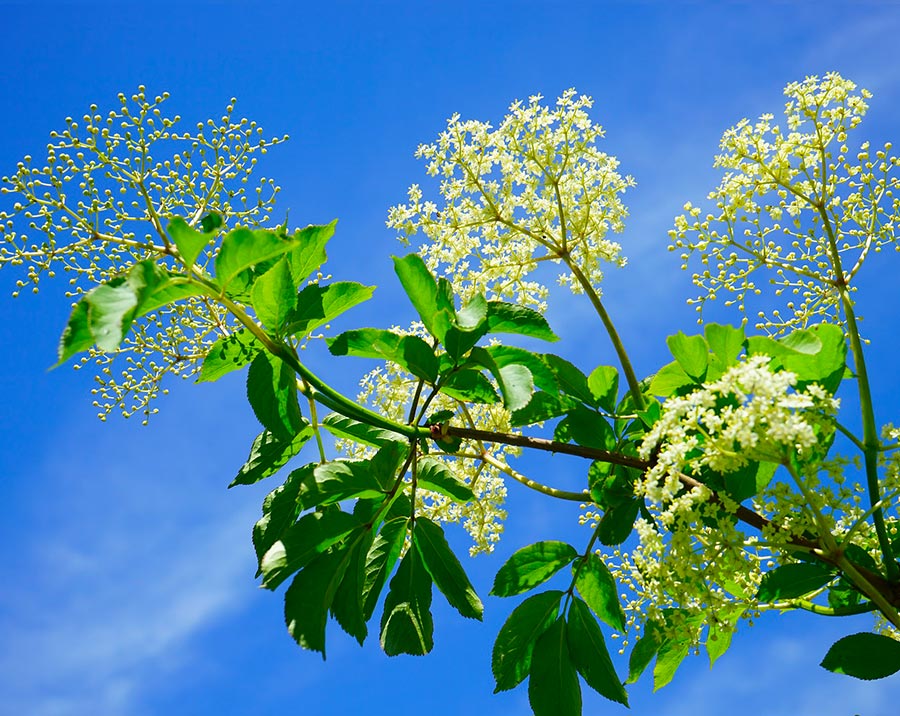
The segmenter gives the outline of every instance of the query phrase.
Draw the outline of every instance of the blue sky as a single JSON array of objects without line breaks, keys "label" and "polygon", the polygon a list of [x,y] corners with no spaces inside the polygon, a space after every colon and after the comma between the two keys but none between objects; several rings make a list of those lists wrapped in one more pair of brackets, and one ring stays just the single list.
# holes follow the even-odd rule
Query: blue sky
[{"label": "blue sky", "polygon": [[[605,298],[641,374],[658,368],[666,334],[691,327],[695,314],[683,301],[690,283],[665,248],[667,230],[686,199],[700,200],[718,179],[711,162],[722,131],[742,117],[780,111],[785,83],[835,69],[875,93],[860,136],[895,140],[900,113],[899,8],[891,2],[523,2],[437,3],[103,3],[0,2],[4,37],[0,92],[0,174],[10,173],[24,153],[40,156],[49,132],[93,102],[111,108],[117,95],[145,83],[150,94],[170,91],[172,108],[190,122],[221,114],[230,97],[238,97],[237,111],[291,142],[270,152],[259,171],[283,186],[279,207],[298,225],[341,219],[327,265],[336,278],[379,284],[374,301],[342,322],[342,327],[404,323],[411,317],[392,277],[390,254],[404,251],[384,225],[386,212],[424,172],[412,155],[418,143],[432,140],[451,113],[498,122],[511,100],[539,93],[552,98],[570,86],[595,97],[594,118],[608,130],[604,147],[639,184],[627,197],[632,216],[622,240],[629,267],[608,276]],[[283,627],[281,597],[256,588],[250,530],[269,485],[225,490],[258,430],[237,375],[213,385],[177,384],[148,428],[117,418],[101,424],[90,405],[90,376],[64,368],[48,373],[68,308],[61,283],[15,301],[9,298],[16,275],[0,270],[0,388],[0,472],[0,713],[33,715],[172,716],[302,713],[456,714],[466,710],[499,716],[528,713],[525,689],[493,697],[489,646],[512,605],[486,595],[493,574],[508,554],[535,538],[579,538],[573,509],[540,501],[512,485],[508,530],[496,554],[466,563],[488,610],[484,625],[462,620],[436,597],[436,649],[427,659],[385,658],[372,639],[363,649],[331,627],[328,662],[295,646]],[[816,665],[834,638],[869,626],[786,614],[743,631],[713,671],[702,656],[688,660],[673,684],[653,696],[645,682],[631,692],[634,714],[863,714],[893,714],[900,690],[896,679],[869,684],[827,674]],[[889,263],[870,274],[871,291],[860,295],[873,348],[880,418],[888,421],[900,385],[890,357],[896,350],[896,281]],[[591,321],[587,307],[560,294],[548,317],[564,339],[559,351],[588,366],[613,359],[606,343],[579,330]],[[364,367],[310,356],[314,367],[349,394]],[[577,485],[577,465],[557,457],[532,464],[549,483]],[[619,707],[587,696],[585,714],[608,713]]]}]

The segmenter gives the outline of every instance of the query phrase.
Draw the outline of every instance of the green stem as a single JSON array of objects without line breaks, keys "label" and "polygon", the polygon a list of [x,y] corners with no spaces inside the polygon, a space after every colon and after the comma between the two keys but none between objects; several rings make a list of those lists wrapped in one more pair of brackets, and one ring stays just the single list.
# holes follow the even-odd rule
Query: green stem
[{"label": "green stem", "polygon": [[772,605],[772,608],[785,610],[797,608],[814,613],[818,615],[839,617],[848,616],[866,613],[878,610],[877,604],[870,602],[865,602],[860,604],[844,607],[837,607],[833,608],[822,605],[803,599],[791,599],[784,602],[779,602]]},{"label": "green stem", "polygon": [[893,626],[900,630],[900,616],[895,608],[881,591],[871,584],[845,556],[841,555],[837,562],[838,566],[844,573],[871,601],[877,605],[878,609]]},{"label": "green stem", "polygon": [[586,491],[582,492],[574,492],[562,490],[545,485],[529,478],[516,471],[510,467],[497,460],[487,453],[483,453],[479,458],[527,487],[540,493],[554,498],[578,502],[583,502],[590,501],[590,496]]}]

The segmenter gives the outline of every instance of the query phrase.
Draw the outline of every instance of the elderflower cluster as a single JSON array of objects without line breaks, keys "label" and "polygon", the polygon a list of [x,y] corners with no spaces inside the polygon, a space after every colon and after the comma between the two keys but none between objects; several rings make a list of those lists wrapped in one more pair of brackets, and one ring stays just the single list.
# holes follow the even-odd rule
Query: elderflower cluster
[{"label": "elderflower cluster", "polygon": [[[71,299],[125,271],[140,260],[172,261],[165,229],[168,218],[179,215],[195,226],[208,212],[218,213],[227,229],[237,224],[258,225],[268,222],[279,188],[265,177],[255,186],[249,182],[259,156],[286,138],[265,139],[255,122],[234,118],[233,98],[220,119],[198,123],[192,131],[177,131],[181,117],[163,112],[168,93],[150,98],[142,85],[130,98],[120,93],[118,107],[104,114],[94,104],[80,120],[67,117],[65,130],[51,133],[45,163],[26,155],[12,175],[3,177],[0,192],[12,204],[0,212],[0,266],[19,267],[26,275],[17,281],[14,296],[29,287],[37,293],[41,278],[67,274]],[[154,411],[150,406],[166,374],[192,376],[209,346],[227,326],[224,312],[204,300],[189,299],[160,310],[130,334],[119,353],[110,356],[94,349],[75,366],[96,363],[95,405],[102,420],[117,407],[126,416],[141,412],[145,419]],[[208,252],[199,262],[210,260]]]},{"label": "elderflower cluster", "polygon": [[775,296],[783,296],[783,306],[759,311],[757,327],[777,335],[815,320],[842,321],[840,286],[850,284],[867,256],[890,244],[900,249],[895,237],[900,210],[896,170],[900,160],[892,154],[890,143],[873,153],[867,141],[853,152],[848,144],[848,133],[859,125],[867,110],[869,93],[835,73],[788,84],[784,91],[787,98],[784,126],[777,124],[772,114],[763,114],[754,124],[745,119],[724,133],[715,165],[726,171],[721,183],[708,197],[715,207],[707,212],[689,202],[670,233],[671,250],[679,250],[685,270],[693,256],[699,258],[700,268],[692,276],[702,293],[693,301],[701,313],[705,303],[725,293],[725,305],[735,305],[746,317],[752,297],[762,294],[760,279],[775,286]]},{"label": "elderflower cluster", "polygon": [[617,173],[618,160],[596,149],[604,130],[589,119],[592,99],[568,89],[551,108],[541,104],[542,96],[532,96],[526,104],[516,100],[499,126],[453,116],[435,143],[419,146],[416,156],[427,161],[427,174],[440,178],[441,205],[426,199],[420,185],[410,186],[407,203],[390,208],[387,225],[399,231],[404,242],[419,231],[428,239],[420,251],[429,267],[450,277],[458,293],[465,297],[478,292],[542,309],[547,293],[546,287],[528,277],[541,261],[565,262],[567,269],[558,279],[577,293],[600,285],[604,264],[624,265],[621,246],[607,236],[622,231],[627,212],[620,195],[635,182]]},{"label": "elderflower cluster", "polygon": [[[461,523],[472,539],[471,555],[492,552],[502,533],[507,514],[505,509],[506,491],[504,473],[508,471],[507,456],[520,454],[519,448],[465,439],[454,452],[431,451],[429,455],[438,459],[473,491],[476,500],[461,504],[441,494],[419,488],[416,492],[416,514],[442,523]],[[370,372],[362,379],[358,402],[369,406],[389,419],[402,423],[407,421],[412,400],[419,380],[395,364],[389,363]],[[454,412],[453,423],[498,432],[511,432],[510,413],[500,404],[467,404],[439,392],[431,401],[428,414],[446,410]],[[372,452],[371,448],[348,441],[339,441],[339,449],[353,458],[364,458]]]}]

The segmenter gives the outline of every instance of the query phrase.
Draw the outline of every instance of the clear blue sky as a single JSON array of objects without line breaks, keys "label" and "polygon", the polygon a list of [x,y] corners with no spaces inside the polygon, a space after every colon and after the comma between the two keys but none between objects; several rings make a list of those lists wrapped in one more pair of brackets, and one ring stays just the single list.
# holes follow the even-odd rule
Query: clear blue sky
[{"label": "clear blue sky", "polygon": [[[117,95],[145,84],[151,94],[170,91],[172,108],[190,122],[218,115],[233,95],[240,113],[292,141],[270,153],[260,171],[284,187],[279,206],[299,225],[341,218],[328,269],[338,278],[379,284],[376,299],[342,326],[402,324],[410,318],[392,277],[390,254],[403,251],[383,224],[387,211],[423,173],[412,151],[439,132],[450,113],[498,122],[510,101],[540,92],[551,99],[570,86],[595,98],[594,118],[608,129],[605,147],[639,183],[627,199],[633,216],[622,239],[630,267],[609,277],[604,294],[642,374],[659,366],[664,335],[692,325],[688,279],[665,250],[666,232],[685,200],[700,200],[718,179],[711,164],[721,132],[742,117],[780,111],[786,82],[836,69],[876,94],[860,135],[900,140],[900,66],[896,54],[900,8],[892,2],[520,2],[197,3],[0,3],[4,54],[0,78],[0,174],[10,173],[24,153],[40,156],[50,132],[94,102],[111,108]],[[328,662],[295,646],[283,627],[281,597],[256,588],[250,530],[269,485],[225,491],[258,428],[244,400],[240,376],[212,386],[176,385],[149,428],[117,418],[101,425],[89,403],[90,376],[65,369],[48,372],[68,309],[61,283],[15,301],[9,298],[16,275],[0,271],[0,385],[4,399],[0,411],[0,713],[27,716],[96,716],[390,713],[394,716],[528,713],[525,689],[493,697],[489,646],[513,603],[486,597],[492,575],[507,555],[532,538],[578,538],[573,510],[534,500],[513,485],[507,534],[494,556],[466,563],[488,608],[484,625],[462,620],[436,597],[436,648],[427,659],[385,658],[374,639],[362,649],[332,625]],[[672,685],[653,696],[646,682],[633,689],[634,714],[883,715],[896,712],[900,684],[894,680],[867,684],[828,674],[816,665],[835,637],[869,626],[787,614],[745,630],[711,673],[704,657],[690,658]],[[888,420],[900,386],[889,356],[897,350],[895,279],[875,287],[864,305],[881,372],[880,418]],[[589,314],[578,303],[560,296],[549,319],[569,343],[560,350],[591,365],[612,359],[607,345],[578,330]],[[362,366],[318,360],[316,367],[351,394]],[[549,483],[576,484],[576,466],[556,458],[534,466]],[[585,714],[614,712],[619,706],[588,696]]]}]

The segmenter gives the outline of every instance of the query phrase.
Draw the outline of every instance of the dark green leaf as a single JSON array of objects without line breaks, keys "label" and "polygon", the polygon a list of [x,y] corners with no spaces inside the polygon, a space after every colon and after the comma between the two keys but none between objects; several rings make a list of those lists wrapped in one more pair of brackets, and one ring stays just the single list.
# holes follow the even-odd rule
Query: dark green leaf
[{"label": "dark green leaf", "polygon": [[369,620],[373,613],[381,591],[399,556],[406,536],[408,520],[404,517],[399,517],[386,522],[370,547],[366,557],[363,593],[363,616],[365,621]]},{"label": "dark green leaf", "polygon": [[315,464],[309,464],[301,468],[292,471],[284,483],[268,494],[264,500],[262,508],[263,516],[253,527],[253,541],[258,563],[273,544],[280,539],[287,528],[297,520],[301,511],[300,506],[297,501],[300,485],[315,468]]},{"label": "dark green leaf", "polygon": [[588,377],[588,387],[594,397],[600,406],[605,410],[610,412],[614,412],[617,398],[618,388],[618,373],[614,367],[601,365],[594,369]]},{"label": "dark green leaf", "polygon": [[325,246],[334,233],[337,219],[326,225],[311,225],[295,232],[292,238],[294,248],[290,250],[291,272],[297,287],[304,281],[326,261]]},{"label": "dark green leaf", "polygon": [[579,403],[565,396],[556,396],[546,392],[540,391],[534,393],[529,403],[523,408],[514,412],[512,416],[511,423],[514,427],[542,422],[561,415],[575,408]]},{"label": "dark green leaf", "polygon": [[390,584],[390,588],[385,600],[383,617],[381,623],[381,640],[382,648],[389,657],[400,654],[422,655],[429,653],[433,647],[433,622],[430,610],[432,598],[432,581],[422,561],[418,549],[409,549],[401,561],[398,569]]},{"label": "dark green leaf", "polygon": [[201,228],[204,233],[211,233],[222,227],[224,224],[222,217],[217,213],[211,212],[201,217]]},{"label": "dark green leaf", "polygon": [[370,299],[374,290],[374,286],[366,286],[353,282],[336,282],[329,285],[311,284],[303,289],[296,298],[296,306],[286,318],[285,333],[301,337],[305,336],[317,328],[333,320],[346,311]]},{"label": "dark green leaf", "polygon": [[485,349],[500,369],[509,365],[521,365],[526,367],[533,376],[534,384],[541,390],[553,393],[558,393],[558,385],[555,376],[542,356],[514,346],[495,345]]},{"label": "dark green leaf", "polygon": [[627,694],[615,670],[600,628],[584,602],[575,598],[570,608],[567,621],[567,631],[569,650],[572,662],[589,686],[608,699],[628,706]]},{"label": "dark green leaf", "polygon": [[870,680],[885,678],[900,670],[900,642],[885,635],[863,632],[844,637],[832,645],[821,663],[822,667],[835,673],[845,674],[859,679]]},{"label": "dark green leaf", "polygon": [[494,334],[499,333],[523,335],[551,342],[557,341],[558,337],[553,332],[543,315],[536,311],[519,305],[497,301],[489,301],[487,313],[488,332]]},{"label": "dark green leaf", "polygon": [[606,510],[598,526],[598,536],[602,544],[609,546],[615,546],[625,541],[631,533],[641,504],[640,499],[633,499],[621,504],[615,505]]},{"label": "dark green leaf", "polygon": [[566,419],[566,429],[569,438],[578,444],[586,447],[609,450],[613,450],[616,446],[616,439],[611,425],[598,413],[583,406],[577,406],[574,410],[570,411]]},{"label": "dark green leaf", "polygon": [[450,396],[466,402],[491,404],[499,401],[497,395],[487,378],[479,372],[470,370],[452,372],[442,384],[440,390]]},{"label": "dark green leaf", "polygon": [[573,565],[573,570],[577,570],[576,588],[586,602],[598,617],[613,628],[620,632],[625,632],[625,616],[619,601],[615,579],[598,554],[591,552],[585,561],[578,560]]},{"label": "dark green leaf", "polygon": [[250,485],[275,473],[293,457],[298,454],[303,446],[313,435],[312,427],[307,424],[290,440],[284,441],[277,438],[269,431],[264,431],[254,440],[249,457],[229,486],[244,485]]},{"label": "dark green leaf", "polygon": [[385,359],[396,363],[414,375],[434,384],[438,374],[438,360],[433,350],[424,340],[415,335],[402,336],[386,330],[368,328],[347,331],[333,338],[326,339],[331,354]]},{"label": "dark green leaf", "polygon": [[761,463],[753,461],[748,463],[740,469],[724,474],[724,490],[726,494],[737,502],[741,502],[757,494],[768,486],[778,467],[776,463],[765,462]]},{"label": "dark green leaf", "polygon": [[329,611],[336,592],[351,560],[351,551],[344,549],[327,553],[313,560],[295,576],[285,595],[285,620],[289,633],[302,648],[321,652],[324,660],[325,656],[325,633]]},{"label": "dark green leaf", "polygon": [[342,628],[362,645],[368,633],[366,622],[363,611],[363,593],[365,582],[365,570],[368,551],[373,541],[373,535],[371,530],[366,530],[358,542],[354,544],[343,579],[335,594],[331,607],[331,611]]},{"label": "dark green leaf", "polygon": [[417,462],[417,486],[444,495],[458,502],[464,503],[475,499],[471,488],[449,469],[438,459],[431,457],[422,457]]},{"label": "dark green leaf", "polygon": [[511,689],[522,682],[531,669],[533,650],[538,639],[556,620],[563,591],[547,591],[530,597],[524,601],[510,614],[500,631],[493,647],[492,656],[492,671],[496,682],[495,693]]},{"label": "dark green leaf", "polygon": [[387,443],[401,439],[397,434],[359,422],[336,413],[331,413],[322,420],[321,425],[336,437],[345,439],[349,439],[376,447],[381,447]]},{"label": "dark green leaf", "polygon": [[571,661],[564,618],[561,617],[538,638],[532,657],[528,690],[530,704],[535,716],[581,716],[582,701],[580,685],[577,672]]},{"label": "dark green leaf", "polygon": [[446,295],[446,291],[439,290],[438,284],[422,259],[416,254],[410,254],[402,258],[393,257],[396,272],[406,293],[429,333],[443,343],[447,331],[455,322],[455,310],[451,299]]},{"label": "dark green leaf", "polygon": [[688,376],[698,382],[703,382],[706,376],[709,357],[709,347],[703,336],[688,336],[682,332],[667,337],[666,342],[673,356]]},{"label": "dark green leaf", "polygon": [[526,592],[546,581],[557,572],[575,559],[577,552],[571,545],[558,541],[541,541],[517,550],[498,571],[490,594],[495,596],[506,597]]},{"label": "dark green leaf", "polygon": [[599,404],[588,386],[587,377],[572,363],[558,356],[546,353],[544,357],[556,377],[560,390],[565,394],[588,405],[595,407]]},{"label": "dark green leaf", "polygon": [[246,270],[270,260],[275,259],[295,247],[295,241],[280,237],[276,232],[264,230],[252,230],[245,228],[238,228],[225,235],[215,260],[216,281],[223,288],[227,288],[230,282],[239,274]]},{"label": "dark green leaf", "polygon": [[315,557],[343,539],[354,529],[359,526],[359,521],[351,514],[334,509],[324,512],[311,512],[289,527],[280,540],[274,543],[264,555],[260,566],[263,576],[263,587],[273,590],[293,573],[309,564]]},{"label": "dark green leaf", "polygon": [[483,615],[483,604],[471,584],[462,566],[448,544],[441,527],[424,517],[417,517],[413,537],[414,544],[419,551],[423,562],[438,589],[443,593],[449,603],[464,617],[481,620]]},{"label": "dark green leaf", "polygon": [[339,461],[334,461],[316,466],[312,474],[301,483],[298,500],[303,510],[322,505],[331,504],[354,498],[375,498],[384,496],[381,483],[369,472],[366,463]]},{"label": "dark green leaf", "polygon": [[658,652],[663,639],[656,624],[651,621],[647,621],[644,626],[644,630],[634,647],[629,659],[629,675],[625,683],[630,684],[636,682]]},{"label": "dark green leaf", "polygon": [[[202,233],[194,229],[183,219],[179,217],[174,217],[169,221],[167,229],[169,235],[176,246],[185,268],[191,269],[202,251],[214,237],[210,232],[217,228],[208,221]],[[212,214],[204,218],[204,222],[210,217],[218,217],[218,215]],[[207,226],[212,226],[208,231]]]},{"label": "dark green leaf", "polygon": [[799,598],[823,587],[835,577],[831,569],[818,563],[793,563],[780,566],[764,575],[756,598],[762,603],[768,603],[786,599]]},{"label": "dark green leaf", "polygon": [[253,308],[260,321],[272,332],[280,334],[282,326],[296,306],[297,302],[297,294],[290,270],[290,263],[286,258],[282,258],[255,280],[251,292],[251,299]]},{"label": "dark green leaf", "polygon": [[251,363],[247,379],[247,397],[256,417],[265,428],[282,441],[289,441],[307,425],[301,414],[297,398],[296,374],[279,358],[266,352],[261,352]]},{"label": "dark green leaf", "polygon": [[252,361],[263,348],[256,338],[246,329],[242,329],[233,333],[218,339],[209,350],[202,364],[197,382],[212,382],[228,373],[241,368]]}]

